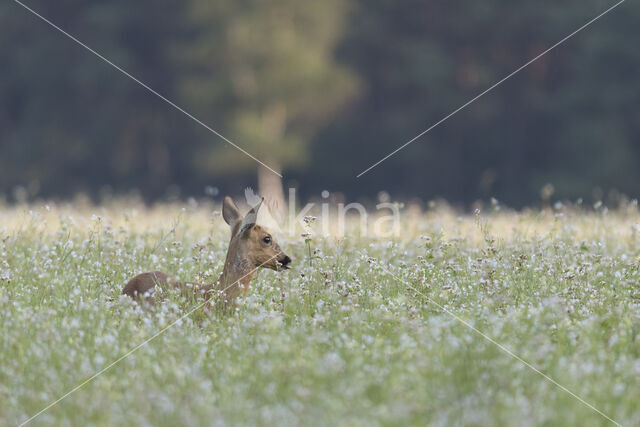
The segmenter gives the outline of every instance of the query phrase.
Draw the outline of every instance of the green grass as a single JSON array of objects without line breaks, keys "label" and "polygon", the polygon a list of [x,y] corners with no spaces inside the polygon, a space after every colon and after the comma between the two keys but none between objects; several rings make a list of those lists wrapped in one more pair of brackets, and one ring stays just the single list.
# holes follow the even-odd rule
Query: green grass
[{"label": "green grass", "polygon": [[[314,236],[311,244],[316,253],[311,267],[303,236],[275,236],[294,261],[294,269],[281,273],[263,270],[253,282],[251,290],[232,315],[193,313],[91,382],[36,418],[32,425],[406,425],[612,425],[606,419],[434,305],[434,301],[506,347],[623,425],[640,425],[640,216],[635,208],[623,211],[498,213],[462,217],[445,209],[403,216],[402,234],[393,240],[361,237],[355,232],[339,239]],[[0,425],[20,423],[190,310],[190,303],[173,297],[155,310],[142,309],[119,293],[125,282],[137,273],[158,268],[184,280],[214,281],[222,268],[229,232],[219,215],[212,215],[210,206],[165,205],[152,208],[116,204],[106,207],[0,208]]]}]

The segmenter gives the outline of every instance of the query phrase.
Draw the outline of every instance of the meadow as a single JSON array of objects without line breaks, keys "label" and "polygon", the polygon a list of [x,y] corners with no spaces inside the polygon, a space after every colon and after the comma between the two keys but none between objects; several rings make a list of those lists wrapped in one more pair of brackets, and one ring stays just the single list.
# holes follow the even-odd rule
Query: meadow
[{"label": "meadow", "polygon": [[[519,212],[491,208],[475,214],[462,214],[438,205],[424,211],[403,209],[400,234],[392,239],[363,235],[350,222],[344,237],[291,234],[274,236],[294,261],[292,270],[283,272],[261,271],[233,313],[224,315],[203,307],[183,318],[193,303],[172,297],[154,309],[144,308],[120,294],[123,285],[138,272],[160,269],[183,280],[213,282],[221,270],[230,233],[216,206],[208,203],[166,203],[148,207],[127,201],[113,201],[100,207],[78,201],[68,204],[0,205],[0,425],[18,425],[173,322],[178,322],[31,421],[29,425],[519,425],[614,425],[640,425],[640,215],[634,203],[612,211],[603,206],[586,209],[564,206]],[[497,342],[567,389],[565,390],[502,350]]]}]

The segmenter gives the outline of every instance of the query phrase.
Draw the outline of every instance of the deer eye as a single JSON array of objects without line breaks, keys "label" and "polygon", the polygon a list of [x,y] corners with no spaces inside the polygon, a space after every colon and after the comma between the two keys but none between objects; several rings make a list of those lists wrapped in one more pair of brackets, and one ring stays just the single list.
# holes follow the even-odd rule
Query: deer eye
[{"label": "deer eye", "polygon": [[270,244],[272,240],[270,236],[267,236],[263,238],[263,242],[267,244]]}]

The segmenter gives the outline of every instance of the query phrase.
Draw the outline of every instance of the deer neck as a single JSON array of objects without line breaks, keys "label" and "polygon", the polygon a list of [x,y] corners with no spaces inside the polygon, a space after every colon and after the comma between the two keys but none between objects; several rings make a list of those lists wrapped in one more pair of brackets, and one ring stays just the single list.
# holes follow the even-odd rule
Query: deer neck
[{"label": "deer neck", "polygon": [[242,293],[243,295],[247,293],[249,285],[255,273],[255,268],[248,257],[236,251],[232,251],[231,246],[227,254],[223,270],[218,281],[218,286],[220,290],[224,292],[227,298],[227,302],[231,302]]}]

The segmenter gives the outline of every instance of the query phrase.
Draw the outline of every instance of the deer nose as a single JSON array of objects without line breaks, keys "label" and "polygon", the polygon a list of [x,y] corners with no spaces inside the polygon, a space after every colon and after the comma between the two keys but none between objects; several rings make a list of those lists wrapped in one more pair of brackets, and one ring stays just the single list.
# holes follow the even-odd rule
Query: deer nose
[{"label": "deer nose", "polygon": [[285,255],[283,259],[279,262],[281,263],[283,267],[288,268],[289,268],[289,264],[290,264],[292,260],[291,259],[289,256]]}]

